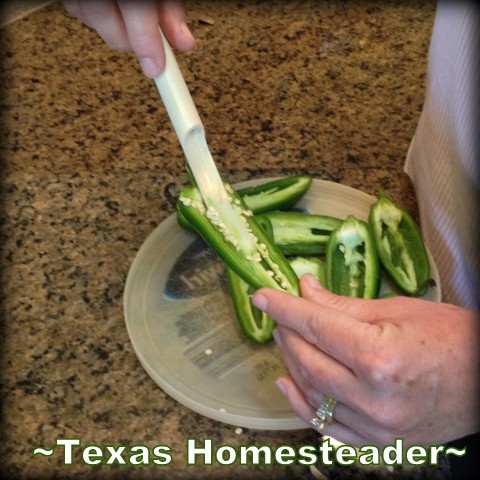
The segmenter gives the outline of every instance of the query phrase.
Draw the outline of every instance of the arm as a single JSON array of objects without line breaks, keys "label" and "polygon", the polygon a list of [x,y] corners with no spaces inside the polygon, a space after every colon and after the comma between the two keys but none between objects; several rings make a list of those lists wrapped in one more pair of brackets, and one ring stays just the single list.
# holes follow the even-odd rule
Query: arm
[{"label": "arm", "polygon": [[185,10],[181,1],[177,0],[160,1],[152,0],[136,2],[132,0],[101,0],[97,1],[83,0],[61,0],[67,11],[98,32],[101,37],[114,49],[126,51],[133,51],[138,58],[144,74],[152,78],[160,75],[164,69],[165,59],[162,41],[158,28],[160,26],[173,47],[180,51],[188,51],[194,47],[195,41],[185,22]]},{"label": "arm", "polygon": [[254,304],[279,322],[275,335],[291,376],[280,377],[277,384],[287,397],[294,411],[306,421],[313,417],[325,394],[339,400],[334,412],[335,423],[326,426],[321,432],[351,445],[375,444],[382,445],[390,444],[397,436],[403,438],[406,444],[426,444],[443,443],[480,430],[479,405],[479,353],[480,323],[476,317],[476,312],[451,305],[404,297],[378,300],[367,300],[337,296],[323,289],[312,276],[305,275],[301,282],[302,298],[296,298],[280,291],[261,289],[253,296]]}]

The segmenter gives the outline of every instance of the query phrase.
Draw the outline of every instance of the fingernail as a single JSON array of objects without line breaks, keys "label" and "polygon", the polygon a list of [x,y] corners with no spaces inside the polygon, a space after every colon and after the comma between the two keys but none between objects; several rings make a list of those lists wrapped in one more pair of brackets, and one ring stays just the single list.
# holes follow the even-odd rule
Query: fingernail
[{"label": "fingernail", "polygon": [[180,26],[180,30],[185,39],[187,39],[192,42],[194,42],[195,41],[193,35],[185,22],[183,22]]},{"label": "fingernail", "polygon": [[152,58],[150,57],[144,57],[139,59],[140,64],[143,72],[147,77],[154,78],[158,76],[162,73],[160,65]]},{"label": "fingernail", "polygon": [[311,274],[306,274],[305,277],[305,279],[308,284],[311,288],[317,289],[321,289],[323,288],[315,276]]},{"label": "fingernail", "polygon": [[284,396],[287,396],[287,389],[285,385],[282,380],[279,379],[275,381],[277,387],[281,392]]},{"label": "fingernail", "polygon": [[267,310],[268,305],[268,301],[266,297],[264,295],[260,294],[255,294],[252,298],[252,304],[259,309],[263,311]]}]

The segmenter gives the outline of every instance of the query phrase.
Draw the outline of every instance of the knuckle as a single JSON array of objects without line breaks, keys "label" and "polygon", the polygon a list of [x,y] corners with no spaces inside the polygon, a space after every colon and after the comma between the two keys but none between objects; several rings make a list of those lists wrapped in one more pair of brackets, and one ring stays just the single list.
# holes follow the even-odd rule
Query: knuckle
[{"label": "knuckle", "polygon": [[316,370],[314,364],[312,364],[311,360],[304,350],[300,350],[298,353],[297,360],[299,368],[299,371],[303,379],[309,384],[314,383],[316,376]]},{"label": "knuckle", "polygon": [[312,358],[308,353],[303,350],[301,350],[298,355],[297,362],[298,360],[299,370],[300,374],[305,383],[309,385],[313,388],[317,388],[319,383],[319,379],[323,379],[324,373],[316,362],[312,362]]},{"label": "knuckle", "polygon": [[152,45],[156,45],[158,43],[153,41],[153,35],[149,35],[143,32],[141,33],[129,33],[128,37],[131,48],[138,57],[146,57],[155,58],[157,55],[157,51],[152,48]]},{"label": "knuckle", "polygon": [[385,350],[381,351],[370,350],[370,352],[366,351],[365,350],[359,362],[359,368],[366,380],[373,385],[380,386],[385,386],[395,384],[401,380],[402,374],[401,375],[403,359],[394,352]]},{"label": "knuckle", "polygon": [[352,301],[350,297],[348,297],[341,295],[337,295],[331,292],[327,292],[327,301],[330,307],[339,309],[344,310],[347,305]]},{"label": "knuckle", "polygon": [[367,308],[371,316],[373,315],[372,310],[372,306],[369,300],[361,298],[356,298],[348,296],[335,294],[329,291],[325,291],[321,293],[325,296],[324,297],[325,304],[334,309],[349,312],[355,311],[357,313],[363,312]]},{"label": "knuckle", "polygon": [[319,363],[312,361],[311,355],[304,354],[300,354],[298,358],[299,372],[301,376],[303,385],[311,391],[313,396],[318,400],[318,393],[323,392],[327,389],[329,392],[332,388],[332,383],[328,377],[328,371]]},{"label": "knuckle", "polygon": [[309,385],[309,386],[304,387],[303,392],[304,395],[306,399],[310,406],[314,407],[312,408],[317,408],[320,402],[318,392],[317,394],[316,390]]},{"label": "knuckle", "polygon": [[321,330],[318,326],[318,320],[316,312],[310,310],[303,318],[301,329],[302,334],[305,339],[314,345],[318,345],[321,335]]}]

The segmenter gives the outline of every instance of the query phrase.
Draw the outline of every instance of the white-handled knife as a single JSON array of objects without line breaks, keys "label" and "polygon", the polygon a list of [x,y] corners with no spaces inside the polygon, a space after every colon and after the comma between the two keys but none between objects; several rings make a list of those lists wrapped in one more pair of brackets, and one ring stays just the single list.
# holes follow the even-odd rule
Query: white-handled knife
[{"label": "white-handled knife", "polygon": [[205,202],[226,200],[229,198],[206,141],[205,130],[183,76],[168,41],[160,29],[164,47],[166,59],[166,64],[164,72],[154,80],[165,106],[194,178]]},{"label": "white-handled knife", "polygon": [[[183,150],[188,164],[202,198],[204,205],[198,205],[197,197],[179,197],[179,203],[189,209],[193,219],[201,218],[201,227],[198,231],[214,249],[234,271],[246,281],[255,278],[257,285],[268,286],[297,293],[298,289],[296,276],[288,261],[284,259],[280,267],[278,263],[283,256],[274,244],[269,242],[268,235],[257,222],[252,212],[233,191],[227,192],[208,147],[204,128],[170,46],[162,33],[166,58],[166,66],[163,74],[154,79]],[[204,217],[211,225],[206,227]]]}]

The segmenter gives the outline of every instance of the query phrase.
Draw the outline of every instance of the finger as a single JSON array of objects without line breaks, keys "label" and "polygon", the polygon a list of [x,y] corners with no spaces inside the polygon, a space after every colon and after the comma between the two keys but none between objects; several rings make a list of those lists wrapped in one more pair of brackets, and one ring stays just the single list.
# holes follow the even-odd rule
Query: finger
[{"label": "finger", "polygon": [[290,374],[308,398],[313,400],[312,406],[318,405],[318,397],[317,392],[322,392],[337,399],[343,403],[355,405],[360,398],[358,390],[358,379],[350,369],[303,339],[297,332],[285,327],[278,326],[274,332],[274,338],[281,351],[285,363]]},{"label": "finger", "polygon": [[341,310],[353,316],[357,319],[362,321],[371,322],[375,321],[376,307],[375,301],[338,295],[335,294],[324,288],[318,281],[314,275],[308,274],[304,274],[300,280],[301,296],[315,303],[331,308]]},{"label": "finger", "polygon": [[132,49],[138,58],[143,71],[146,76],[153,78],[158,76],[163,72],[165,64],[165,57],[162,39],[159,30],[159,20],[158,16],[157,5],[154,0],[142,0],[140,3],[132,0],[118,0],[118,5],[123,16],[129,41]]},{"label": "finger", "polygon": [[300,334],[303,338],[354,371],[358,358],[364,358],[364,352],[369,352],[376,344],[377,334],[381,327],[357,320],[354,316],[339,310],[313,302],[304,298],[294,296],[276,289],[259,289],[252,298],[253,304],[276,320],[279,325],[288,327]]},{"label": "finger", "polygon": [[316,411],[306,400],[302,392],[291,377],[283,376],[277,380],[277,385],[280,390],[286,397],[294,412],[310,426],[323,435],[327,435],[332,437],[341,442],[356,446],[368,444],[367,439],[363,436],[350,428],[336,419],[336,410],[339,406],[337,403],[334,416],[335,421],[331,424],[325,424],[323,428],[315,428],[310,421],[317,416]]},{"label": "finger", "polygon": [[[327,366],[323,372],[317,366],[320,351],[313,346],[308,347],[307,343],[293,331],[284,327],[277,327],[274,332],[274,338],[282,353],[283,358],[291,377],[302,393],[309,405],[316,410],[321,404],[325,395],[335,398],[339,402],[335,408],[335,418],[341,423],[348,426],[353,430],[372,440],[391,439],[392,433],[379,423],[370,415],[376,411],[372,406],[378,404],[378,399],[373,397],[371,389],[365,390],[353,372],[340,365],[340,370],[334,370],[336,361],[327,357]],[[290,349],[295,350],[294,344],[298,340],[306,361],[299,360],[288,353]]]},{"label": "finger", "polygon": [[171,0],[160,2],[158,8],[160,23],[162,29],[170,44],[178,50],[183,52],[191,50],[195,45],[195,40],[191,32],[186,23],[186,16],[184,2],[179,0]]},{"label": "finger", "polygon": [[106,0],[95,2],[85,2],[77,0],[63,0],[63,4],[67,11],[91,28],[97,31],[97,32],[109,46],[117,50],[125,51],[130,50],[130,44],[121,12],[118,8],[116,1],[112,0]]}]

